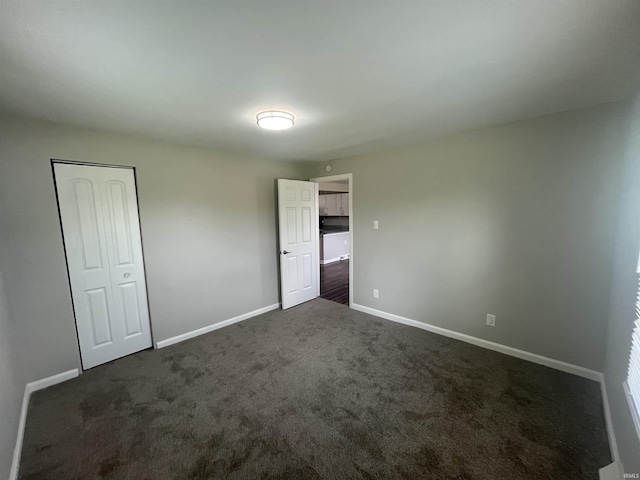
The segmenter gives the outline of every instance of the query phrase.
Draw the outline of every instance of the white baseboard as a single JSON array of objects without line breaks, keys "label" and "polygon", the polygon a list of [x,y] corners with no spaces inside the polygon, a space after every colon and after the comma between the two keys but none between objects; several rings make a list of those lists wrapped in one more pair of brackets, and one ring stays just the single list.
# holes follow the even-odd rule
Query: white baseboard
[{"label": "white baseboard", "polygon": [[[24,393],[15,448],[9,480],[16,480],[18,476],[19,463],[21,454],[29,402],[31,394],[36,391],[58,384],[76,377],[80,374],[78,369],[74,369],[62,373],[26,384]],[[224,327],[279,308],[281,304],[277,303],[272,305],[258,309],[212,325],[161,341],[156,343],[156,348],[162,348]]]},{"label": "white baseboard", "polygon": [[79,369],[74,369],[56,375],[32,382],[26,384],[25,387],[16,441],[9,480],[16,480],[18,476],[18,472],[24,436],[24,433],[30,397],[32,393],[71,379],[79,376]]},{"label": "white baseboard", "polygon": [[619,463],[614,461],[614,462],[604,467],[599,470],[599,480],[622,480],[622,469]]},{"label": "white baseboard", "polygon": [[340,257],[335,257],[335,258],[320,260],[319,264],[323,265],[340,261]]},{"label": "white baseboard", "polygon": [[79,369],[74,369],[56,375],[32,382],[28,383],[25,388],[25,390],[29,389],[29,394],[69,380],[75,378],[79,376]]},{"label": "white baseboard", "polygon": [[162,348],[190,339],[213,331],[230,325],[256,316],[280,308],[280,303],[276,303],[229,319],[201,328],[180,335],[156,342],[156,349]]},{"label": "white baseboard", "polygon": [[[606,480],[620,479],[621,468],[617,446],[611,420],[610,410],[604,377],[602,373],[582,367],[489,341],[397,315],[381,311],[354,303],[352,309],[385,319],[418,328],[441,335],[522,359],[570,373],[592,380],[597,381],[601,384],[606,425],[614,463],[600,470],[600,480]],[[47,378],[28,383],[25,387],[16,443],[9,480],[16,480],[18,476],[18,470],[24,436],[24,432],[30,396],[34,392],[74,378],[79,375],[79,369],[73,369]],[[279,308],[281,304],[277,303],[193,331],[163,340],[156,343],[156,348],[162,348],[227,326]]]},{"label": "white baseboard", "polygon": [[601,382],[603,376],[602,373],[579,366],[525,351],[468,335],[460,333],[440,327],[421,322],[353,303],[352,307],[353,309],[395,322],[419,328],[427,331],[462,341],[491,350],[546,366],[592,380]]},{"label": "white baseboard", "polygon": [[347,255],[341,255],[341,256],[329,259],[322,260],[321,259],[319,263],[322,265],[326,264],[333,263],[340,261],[347,260],[351,257],[348,253]]},{"label": "white baseboard", "polygon": [[600,470],[600,480],[620,479],[623,468],[621,464],[613,426],[605,379],[603,373],[529,352],[439,327],[353,303],[352,308],[359,311],[399,323],[419,328],[434,333],[458,340],[525,360],[586,378],[600,383],[606,427],[612,456],[614,463]]},{"label": "white baseboard", "polygon": [[620,457],[614,430],[606,385],[606,380],[603,374],[600,382],[605,419],[606,428],[612,457],[614,463],[610,465],[616,464],[619,471],[622,471],[622,467],[620,463]]},{"label": "white baseboard", "polygon": [[629,389],[628,381],[623,382],[623,388],[625,395],[629,408],[636,431],[639,439],[640,437],[640,412],[638,411],[638,407],[631,394],[630,387]]},{"label": "white baseboard", "polygon": [[27,413],[30,396],[30,391],[27,384],[25,387],[18,429],[16,443],[14,449],[14,453],[9,478],[9,480],[17,480],[19,465],[22,449]]}]

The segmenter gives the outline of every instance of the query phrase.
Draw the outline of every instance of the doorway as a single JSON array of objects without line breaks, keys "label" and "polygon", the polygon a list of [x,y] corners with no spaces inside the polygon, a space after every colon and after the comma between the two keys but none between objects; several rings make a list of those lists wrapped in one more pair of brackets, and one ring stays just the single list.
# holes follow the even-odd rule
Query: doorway
[{"label": "doorway", "polygon": [[54,161],[53,166],[57,198],[83,369],[87,369],[151,347],[152,341],[148,307],[134,170],[129,167],[100,166]]},{"label": "doorway", "polygon": [[310,179],[318,185],[318,223],[319,227],[318,240],[318,247],[319,296],[323,298],[350,306],[353,302],[353,195],[352,174],[344,174]]}]

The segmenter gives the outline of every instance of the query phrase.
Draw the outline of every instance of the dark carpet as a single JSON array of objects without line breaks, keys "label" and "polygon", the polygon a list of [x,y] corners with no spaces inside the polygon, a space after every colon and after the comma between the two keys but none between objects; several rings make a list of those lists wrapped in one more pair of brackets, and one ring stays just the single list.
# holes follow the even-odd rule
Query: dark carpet
[{"label": "dark carpet", "polygon": [[370,479],[597,480],[599,468],[611,462],[598,383],[413,328],[381,320],[326,300],[318,299],[287,311],[275,311],[158,351],[146,351],[91,370],[78,378],[34,394],[30,403],[20,470],[20,479],[209,479]]}]

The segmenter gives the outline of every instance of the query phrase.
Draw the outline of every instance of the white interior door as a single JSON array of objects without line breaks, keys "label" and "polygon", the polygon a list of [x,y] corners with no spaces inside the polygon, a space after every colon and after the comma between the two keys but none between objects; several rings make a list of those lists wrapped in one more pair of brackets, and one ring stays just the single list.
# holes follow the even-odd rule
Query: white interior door
[{"label": "white interior door", "polygon": [[286,309],[317,297],[319,289],[318,270],[319,263],[317,246],[318,230],[318,212],[316,203],[317,193],[317,184],[313,182],[278,179],[279,237],[282,308]]},{"label": "white interior door", "polygon": [[55,163],[54,167],[59,205],[83,368],[87,369],[150,347],[152,343],[149,318],[134,174],[132,169]]}]

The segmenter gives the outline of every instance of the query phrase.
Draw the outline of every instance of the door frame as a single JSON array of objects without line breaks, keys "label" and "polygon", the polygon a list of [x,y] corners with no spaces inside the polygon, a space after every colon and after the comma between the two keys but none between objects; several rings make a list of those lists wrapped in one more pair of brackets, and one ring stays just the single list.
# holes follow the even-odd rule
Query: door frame
[{"label": "door frame", "polygon": [[141,248],[143,263],[143,275],[147,293],[146,298],[152,347],[154,349],[158,348],[154,339],[153,324],[149,299],[149,292],[146,267],[146,260],[144,250],[144,241],[142,232],[136,167],[129,165],[107,164],[69,160],[51,158],[50,161],[53,184],[61,238],[67,273],[67,282],[72,309],[77,347],[79,367],[79,375],[87,371],[83,366],[78,330],[75,305],[72,292],[70,272],[67,255],[67,247],[65,242],[64,229],[63,225],[55,173],[55,164],[64,164],[97,167],[128,169],[133,170],[136,206],[138,211],[138,225],[140,230]]},{"label": "door frame", "polygon": [[[353,293],[354,291],[354,253],[353,230],[353,173],[347,173],[345,174],[341,174],[319,177],[312,178],[308,180],[317,183],[325,183],[343,180],[348,180],[349,192],[349,238],[350,246],[349,269],[349,307],[352,308],[354,303]],[[317,242],[317,250],[318,264],[320,259],[319,253],[320,243],[319,225],[318,227],[317,232],[318,237]],[[318,288],[318,296],[320,296],[320,268],[318,268],[317,278]],[[317,206],[317,218],[319,218],[319,203],[317,198],[316,204]]]}]

